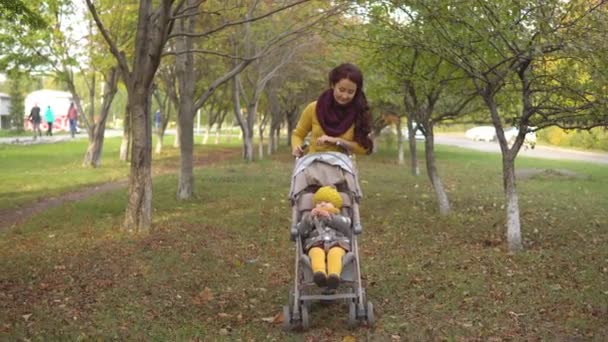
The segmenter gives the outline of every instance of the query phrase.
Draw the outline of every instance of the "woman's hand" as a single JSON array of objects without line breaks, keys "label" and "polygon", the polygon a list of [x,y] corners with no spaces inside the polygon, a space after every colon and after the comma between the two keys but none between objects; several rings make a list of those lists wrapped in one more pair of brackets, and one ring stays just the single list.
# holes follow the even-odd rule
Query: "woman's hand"
[{"label": "woman's hand", "polygon": [[329,136],[327,135],[322,135],[324,136],[319,137],[316,142],[317,145],[337,145],[335,144],[339,141],[338,138]]},{"label": "woman's hand", "polygon": [[297,146],[292,149],[292,155],[297,158],[301,157],[303,155],[303,151],[301,147],[299,146]]}]

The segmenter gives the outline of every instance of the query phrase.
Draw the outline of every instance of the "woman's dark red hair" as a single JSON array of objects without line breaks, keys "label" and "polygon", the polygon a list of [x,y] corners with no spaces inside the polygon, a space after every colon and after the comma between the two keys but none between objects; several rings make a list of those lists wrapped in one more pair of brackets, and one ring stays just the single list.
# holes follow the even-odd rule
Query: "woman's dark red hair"
[{"label": "woman's dark red hair", "polygon": [[354,124],[355,124],[355,140],[371,154],[373,147],[373,143],[369,136],[371,132],[371,125],[372,121],[370,109],[363,90],[363,76],[359,68],[350,63],[342,63],[329,72],[329,84],[331,88],[342,79],[348,79],[357,85],[357,89],[354,97],[350,105],[354,106],[357,113]]}]

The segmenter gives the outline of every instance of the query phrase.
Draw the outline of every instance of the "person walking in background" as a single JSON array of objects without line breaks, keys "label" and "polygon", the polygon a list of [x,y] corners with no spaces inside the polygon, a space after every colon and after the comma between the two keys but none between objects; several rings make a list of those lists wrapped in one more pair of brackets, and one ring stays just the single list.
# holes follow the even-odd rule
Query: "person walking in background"
[{"label": "person walking in background", "polygon": [[47,122],[48,126],[46,134],[48,136],[52,136],[52,130],[54,122],[54,114],[49,104],[45,112],[45,121]]},{"label": "person walking in background", "polygon": [[75,106],[73,102],[72,102],[69,107],[67,115],[69,120],[69,125],[70,129],[71,137],[74,138],[76,133],[77,121],[78,113]]},{"label": "person walking in background", "polygon": [[162,122],[162,117],[160,109],[157,109],[156,113],[155,111],[155,126],[156,130],[159,130]]},{"label": "person walking in background", "polygon": [[344,63],[331,70],[329,74],[329,88],[321,94],[317,100],[309,104],[302,113],[298,123],[292,134],[292,153],[296,158],[305,154],[301,147],[306,136],[311,133],[311,144],[308,152],[342,151],[343,148],[357,154],[370,154],[373,149],[373,142],[371,138],[371,113],[363,89],[363,77],[361,72],[354,64]]},{"label": "person walking in background", "polygon": [[35,103],[30,112],[28,119],[32,124],[32,127],[34,135],[34,140],[36,140],[41,134],[40,126],[41,120],[40,109],[37,103]]}]

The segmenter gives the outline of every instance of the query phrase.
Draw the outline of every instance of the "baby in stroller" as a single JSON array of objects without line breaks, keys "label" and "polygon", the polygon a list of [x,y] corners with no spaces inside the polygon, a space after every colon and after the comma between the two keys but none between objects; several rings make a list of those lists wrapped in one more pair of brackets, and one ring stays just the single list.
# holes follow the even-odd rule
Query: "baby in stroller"
[{"label": "baby in stroller", "polygon": [[316,191],[312,199],[314,207],[311,211],[304,214],[298,226],[299,234],[305,239],[304,248],[310,259],[314,282],[320,287],[326,287],[333,290],[339,286],[342,267],[342,258],[350,248],[350,228],[351,222],[350,218],[339,214],[343,201],[341,196],[333,186],[323,186]]},{"label": "baby in stroller", "polygon": [[292,222],[290,233],[296,248],[294,285],[289,294],[289,303],[283,310],[285,330],[300,327],[306,329],[310,326],[309,310],[312,302],[319,301],[326,303],[344,299],[348,306],[348,325],[353,327],[363,320],[369,325],[374,324],[373,305],[365,298],[365,290],[362,286],[361,281],[357,235],[363,232],[359,217],[359,202],[361,193],[352,159],[344,153],[336,152],[311,153],[297,160],[292,177],[290,196],[292,207]]}]

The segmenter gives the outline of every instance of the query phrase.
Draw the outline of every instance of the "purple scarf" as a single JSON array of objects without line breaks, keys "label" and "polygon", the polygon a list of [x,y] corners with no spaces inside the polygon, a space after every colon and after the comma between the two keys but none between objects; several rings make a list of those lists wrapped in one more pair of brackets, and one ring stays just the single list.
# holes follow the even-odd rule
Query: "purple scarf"
[{"label": "purple scarf", "polygon": [[354,123],[356,116],[356,110],[352,100],[347,106],[342,106],[335,101],[333,94],[333,89],[330,88],[321,94],[318,99],[316,105],[316,112],[317,118],[325,134],[330,136],[337,137],[345,133]]}]

